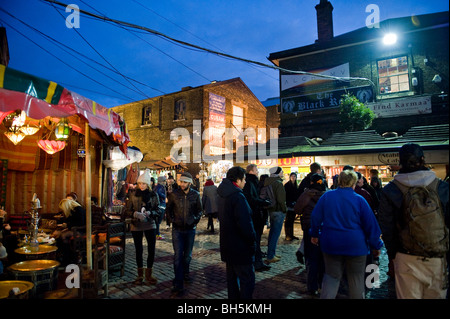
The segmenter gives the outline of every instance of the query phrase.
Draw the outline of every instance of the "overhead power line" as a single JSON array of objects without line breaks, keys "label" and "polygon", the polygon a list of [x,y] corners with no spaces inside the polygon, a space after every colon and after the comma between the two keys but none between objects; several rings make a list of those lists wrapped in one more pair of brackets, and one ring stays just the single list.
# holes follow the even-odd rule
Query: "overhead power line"
[{"label": "overhead power line", "polygon": [[[85,10],[79,9],[80,12],[88,16],[107,22],[111,22],[134,29],[145,31],[174,43],[181,45],[188,48],[192,48],[210,53],[222,57],[240,61],[256,65],[281,71],[286,73],[310,75],[323,78],[340,81],[346,81],[357,80],[368,81],[371,85],[375,86],[373,82],[368,78],[356,77],[338,77],[296,70],[291,70],[260,62],[234,56],[226,53],[220,52],[202,47],[185,41],[179,40],[155,30],[146,27],[131,23],[115,19],[105,17],[89,12]],[[65,7],[69,5],[55,0],[42,0],[43,1]]]}]

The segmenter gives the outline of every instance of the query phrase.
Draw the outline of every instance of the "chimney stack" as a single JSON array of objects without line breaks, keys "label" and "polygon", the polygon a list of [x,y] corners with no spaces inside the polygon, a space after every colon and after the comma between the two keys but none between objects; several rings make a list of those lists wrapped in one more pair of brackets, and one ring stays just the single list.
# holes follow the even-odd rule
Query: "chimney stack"
[{"label": "chimney stack", "polygon": [[318,38],[315,42],[323,42],[331,40],[333,37],[333,20],[332,15],[333,7],[331,3],[327,0],[320,0],[319,4],[315,6],[317,13],[317,20]]}]

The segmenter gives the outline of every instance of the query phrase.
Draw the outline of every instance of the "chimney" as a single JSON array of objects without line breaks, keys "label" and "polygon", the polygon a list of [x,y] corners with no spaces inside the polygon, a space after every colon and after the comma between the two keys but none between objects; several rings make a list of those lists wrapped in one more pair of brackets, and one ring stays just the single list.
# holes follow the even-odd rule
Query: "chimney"
[{"label": "chimney", "polygon": [[318,38],[315,42],[323,42],[331,40],[333,37],[333,22],[332,15],[333,7],[331,3],[327,0],[320,0],[319,4],[315,6],[317,13],[317,20]]}]

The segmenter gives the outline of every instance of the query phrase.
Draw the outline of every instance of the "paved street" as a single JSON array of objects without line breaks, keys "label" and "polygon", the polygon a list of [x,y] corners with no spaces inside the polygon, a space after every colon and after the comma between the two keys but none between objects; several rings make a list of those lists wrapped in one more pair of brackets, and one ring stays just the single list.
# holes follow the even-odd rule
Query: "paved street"
[{"label": "paved street", "polygon": [[[153,272],[158,281],[157,285],[136,284],[132,283],[137,273],[136,268],[133,241],[130,235],[127,239],[127,262],[124,276],[120,278],[120,272],[114,272],[109,274],[109,299],[168,299],[172,298],[193,299],[227,299],[227,294],[225,272],[225,264],[220,260],[219,243],[219,223],[215,220],[216,234],[210,234],[206,229],[207,218],[202,218],[198,226],[190,269],[193,282],[185,285],[186,293],[181,297],[174,297],[171,292],[173,275],[173,250],[171,240],[171,230],[166,230],[165,222],[161,224],[162,234],[166,240],[158,240],[156,244],[156,254]],[[254,299],[305,299],[318,298],[308,295],[306,287],[306,274],[304,265],[299,264],[295,255],[301,241],[288,242],[284,240],[284,228],[278,244],[277,255],[281,255],[281,261],[271,264],[272,268],[268,271],[256,273],[256,285],[254,293]],[[396,299],[392,281],[386,276],[387,264],[387,258],[384,250],[380,259],[380,287],[368,290],[366,298],[371,299]],[[267,239],[269,230],[265,228],[262,240],[262,250],[267,251]],[[301,238],[302,234],[298,218],[295,224],[295,235]],[[347,298],[343,284],[336,298]],[[146,258],[146,250],[144,246],[144,265]]]}]

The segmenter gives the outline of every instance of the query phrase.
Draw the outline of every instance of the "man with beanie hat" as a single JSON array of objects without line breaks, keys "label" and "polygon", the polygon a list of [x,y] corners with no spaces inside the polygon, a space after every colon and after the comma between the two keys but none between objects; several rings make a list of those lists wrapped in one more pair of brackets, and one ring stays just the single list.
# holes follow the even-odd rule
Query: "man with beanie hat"
[{"label": "man with beanie hat", "polygon": [[[378,218],[389,258],[393,263],[395,271],[395,286],[398,299],[444,299],[447,293],[446,280],[448,248],[449,208],[448,202],[449,196],[449,184],[436,177],[436,174],[425,166],[425,159],[423,151],[419,144],[407,143],[400,148],[399,155],[401,169],[398,174],[394,176],[394,180],[390,182],[382,189],[378,214]],[[426,203],[421,209],[427,209],[427,212],[412,221],[410,216],[418,211],[404,198],[411,198],[415,194],[427,194]],[[419,231],[416,223],[420,224],[420,220],[425,220],[428,224]],[[426,237],[426,246],[421,240]],[[416,249],[417,245],[424,248]],[[434,211],[428,211],[430,206]]]},{"label": "man with beanie hat", "polygon": [[172,240],[174,251],[174,266],[175,278],[173,282],[173,287],[172,292],[180,296],[184,293],[184,281],[190,282],[189,269],[195,237],[197,223],[199,222],[203,212],[202,204],[199,192],[191,188],[193,182],[192,175],[187,172],[183,172],[179,180],[181,186],[168,195],[168,201],[166,207],[166,214],[172,224]]},{"label": "man with beanie hat", "polygon": [[270,225],[271,225],[268,238],[268,243],[267,258],[266,263],[271,263],[280,261],[280,257],[276,255],[276,249],[278,241],[280,235],[287,210],[286,203],[286,192],[282,183],[283,175],[284,177],[282,168],[277,166],[269,169],[270,175],[265,181],[264,184],[265,187],[271,185],[273,193],[276,200],[276,204],[272,207],[268,208],[270,219]]}]

